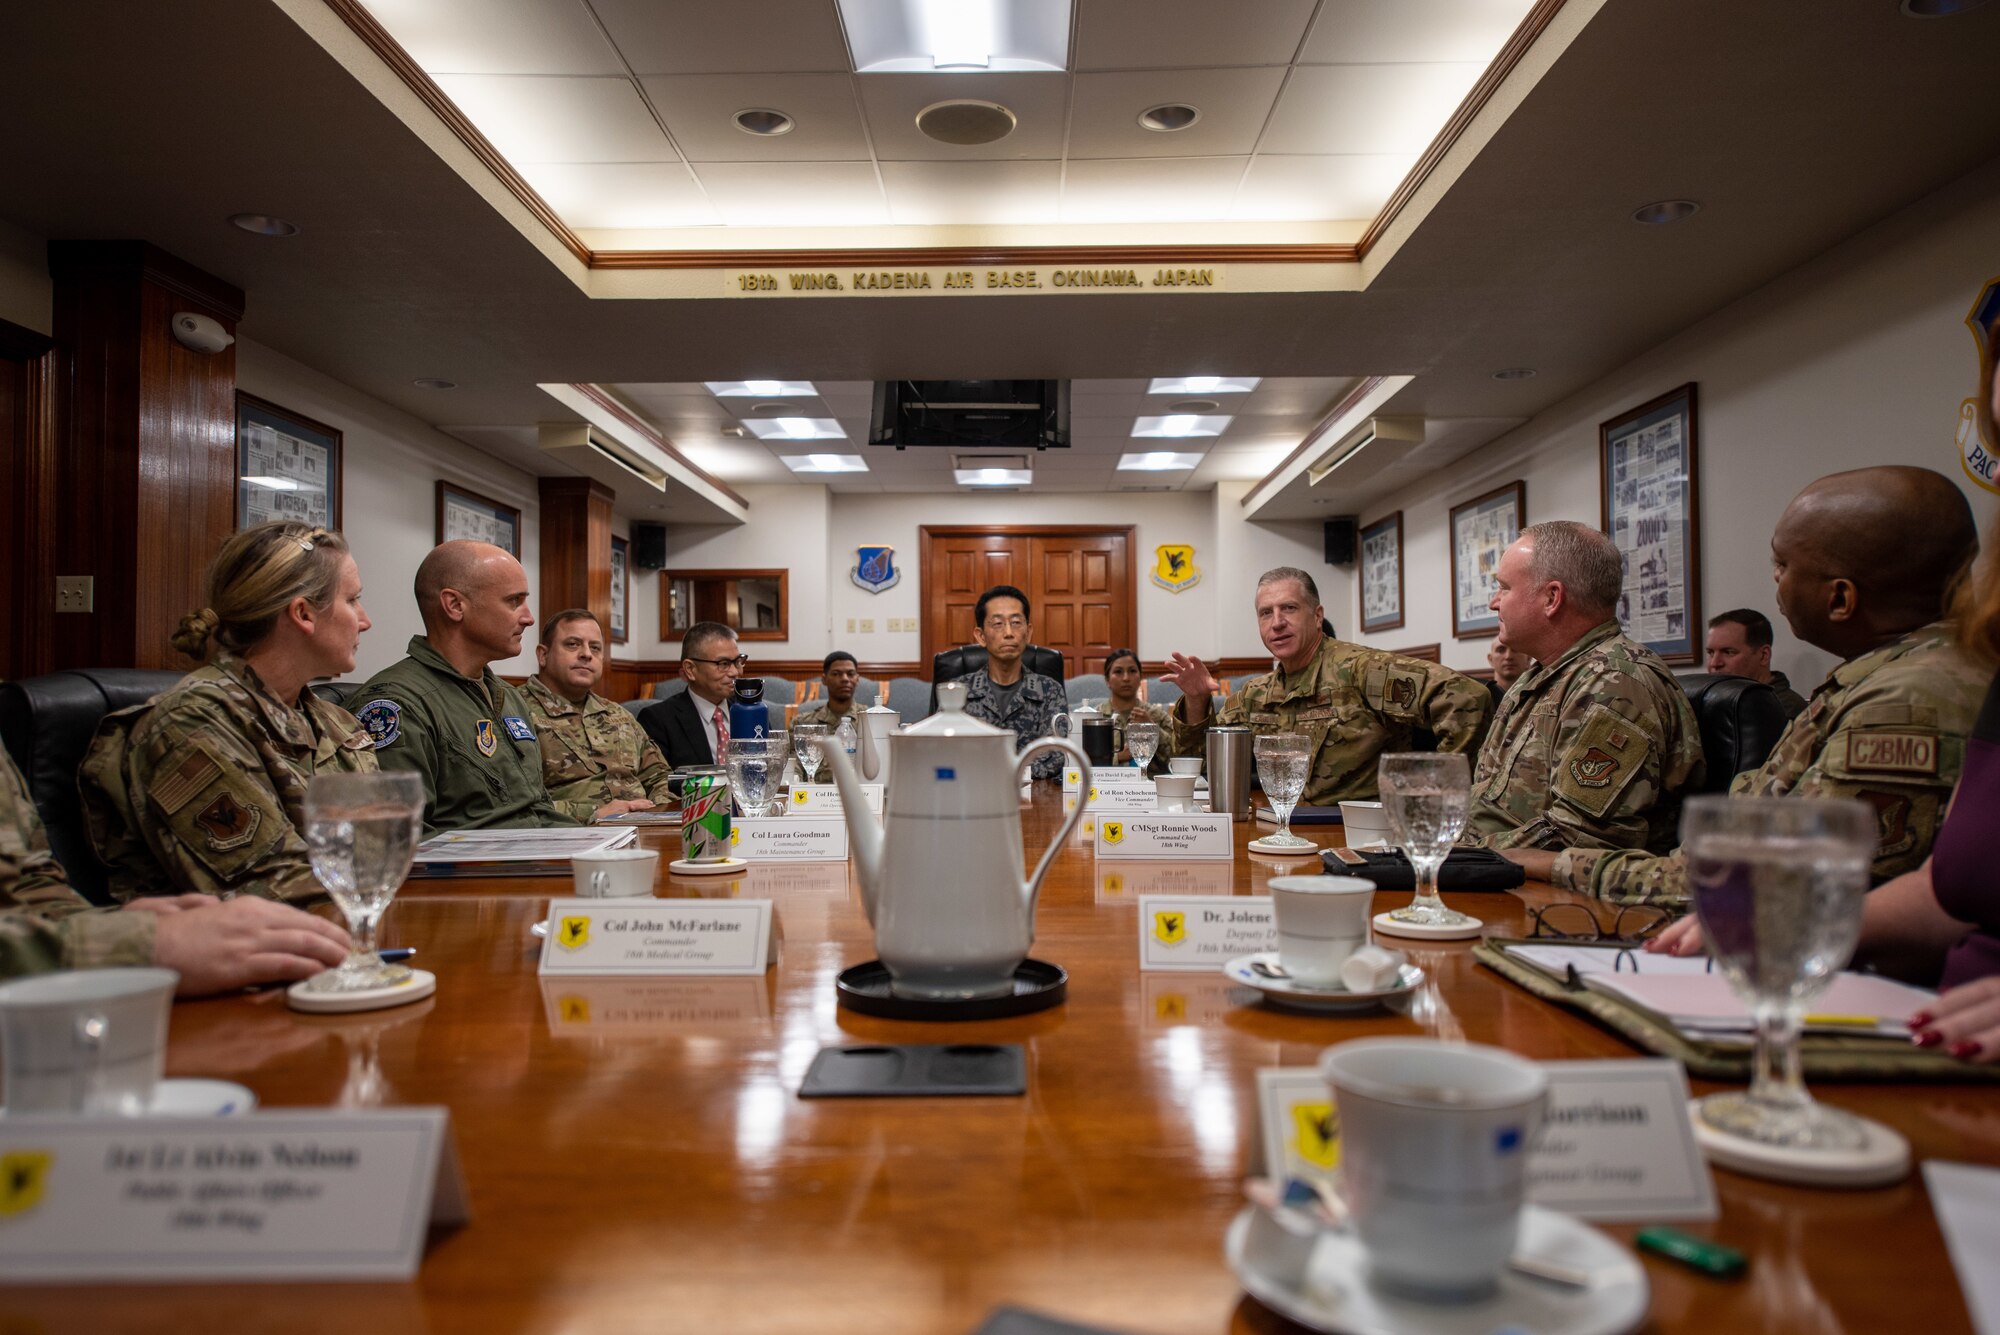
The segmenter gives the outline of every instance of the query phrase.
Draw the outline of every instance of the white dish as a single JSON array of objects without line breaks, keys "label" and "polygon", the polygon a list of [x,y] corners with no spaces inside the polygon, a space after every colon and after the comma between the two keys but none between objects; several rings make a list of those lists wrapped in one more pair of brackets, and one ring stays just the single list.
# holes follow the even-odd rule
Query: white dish
[{"label": "white dish", "polygon": [[[148,1116],[201,1117],[236,1115],[252,1111],[259,1105],[255,1093],[240,1084],[218,1080],[197,1078],[175,1078],[158,1080],[146,1112]],[[5,1108],[0,1106],[0,1117],[5,1115]]]},{"label": "white dish", "polygon": [[747,866],[747,858],[731,857],[715,862],[693,862],[686,859],[676,859],[669,864],[670,873],[680,875],[715,875],[739,871]]},{"label": "white dish", "polygon": [[1861,1189],[1888,1186],[1909,1176],[1912,1160],[1910,1144],[1901,1134],[1872,1119],[1859,1118],[1866,1136],[1861,1145],[1852,1151],[1801,1150],[1751,1141],[1713,1127],[1702,1118],[1698,1100],[1691,1100],[1688,1106],[1697,1144],[1710,1163],[1749,1176],[1801,1185],[1839,1189]]},{"label": "white dish", "polygon": [[1364,1010],[1411,993],[1424,979],[1423,969],[1413,965],[1402,965],[1395,986],[1366,992],[1351,992],[1339,987],[1311,987],[1287,978],[1272,978],[1258,972],[1254,966],[1259,963],[1278,966],[1278,952],[1270,951],[1231,959],[1221,970],[1232,981],[1257,989],[1273,1004],[1288,1008],[1323,1013],[1336,1013]]},{"label": "white dish", "polygon": [[389,1008],[415,1002],[436,993],[437,976],[428,970],[412,969],[410,978],[398,984],[357,991],[325,993],[310,991],[307,980],[292,985],[287,991],[288,1004],[294,1009],[307,1013],[337,1014]]},{"label": "white dish", "polygon": [[1620,1335],[1637,1327],[1647,1315],[1650,1288],[1638,1259],[1613,1239],[1572,1217],[1530,1205],[1523,1209],[1517,1255],[1551,1259],[1592,1276],[1588,1287],[1562,1286],[1506,1269],[1493,1296],[1469,1303],[1430,1303],[1379,1292],[1366,1280],[1362,1245],[1354,1234],[1325,1229],[1304,1237],[1292,1234],[1271,1215],[1252,1206],[1239,1213],[1226,1234],[1226,1260],[1247,1293],[1277,1313],[1323,1335],[1489,1335],[1501,1331],[1531,1331],[1538,1335]]},{"label": "white dish", "polygon": [[1481,935],[1484,925],[1482,920],[1468,916],[1461,923],[1437,925],[1429,925],[1399,921],[1392,916],[1392,912],[1385,912],[1375,916],[1372,921],[1375,932],[1383,935],[1414,939],[1451,940],[1475,938]]},{"label": "white dish", "polygon": [[1266,836],[1249,842],[1246,847],[1251,851],[1272,855],[1287,856],[1317,855],[1322,851],[1320,846],[1307,839],[1297,843],[1272,843],[1273,836]]}]

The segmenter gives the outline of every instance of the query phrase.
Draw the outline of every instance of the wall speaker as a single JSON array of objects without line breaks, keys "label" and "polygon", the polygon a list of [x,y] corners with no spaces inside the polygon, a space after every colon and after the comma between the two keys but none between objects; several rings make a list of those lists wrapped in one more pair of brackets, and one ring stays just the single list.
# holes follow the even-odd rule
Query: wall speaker
[{"label": "wall speaker", "polygon": [[1357,531],[1357,519],[1353,516],[1328,518],[1324,523],[1324,556],[1327,564],[1339,566],[1351,565],[1356,557]]},{"label": "wall speaker", "polygon": [[646,570],[658,570],[664,567],[666,560],[666,528],[664,524],[647,522],[634,522],[631,527],[630,557],[635,568]]}]

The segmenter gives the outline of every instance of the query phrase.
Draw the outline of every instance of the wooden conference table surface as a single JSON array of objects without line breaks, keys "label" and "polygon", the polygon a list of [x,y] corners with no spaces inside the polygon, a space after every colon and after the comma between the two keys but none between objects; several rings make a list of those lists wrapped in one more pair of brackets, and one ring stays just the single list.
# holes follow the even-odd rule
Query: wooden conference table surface
[{"label": "wooden conference table surface", "polygon": [[[957,1335],[1006,1302],[1135,1332],[1270,1332],[1296,1329],[1243,1295],[1223,1262],[1222,1241],[1255,1152],[1256,1070],[1311,1064],[1328,1044],[1363,1035],[1430,1035],[1490,1043],[1545,1060],[1635,1056],[1623,1040],[1498,978],[1454,942],[1418,954],[1434,983],[1408,1012],[1325,1018],[1269,1010],[1217,976],[1139,972],[1135,897],[1141,893],[1256,894],[1302,861],[1246,853],[1256,827],[1240,826],[1234,864],[1104,864],[1074,840],[1056,859],[1041,893],[1034,955],[1069,969],[1067,1004],[1029,1017],[949,1026],[858,1017],[836,1007],[834,976],[875,953],[850,864],[767,865],[716,879],[661,876],[660,895],[772,898],[783,935],[778,965],[763,978],[539,980],[533,924],[566,881],[501,879],[409,884],[389,914],[384,943],[413,945],[440,980],[436,996],[408,1007],[349,1017],[302,1017],[271,992],[175,1006],[167,1073],[240,1080],[270,1107],[449,1105],[471,1198],[473,1222],[436,1236],[411,1284],[74,1287],[0,1290],[0,1331],[35,1331],[726,1331]],[[1920,1178],[1877,1191],[1822,1193],[1717,1173],[1721,1219],[1689,1229],[1749,1252],[1749,1277],[1724,1284],[1647,1256],[1657,1331],[1966,1331],[1970,1321]],[[815,1052],[829,1043],[963,1041],[1022,1043],[1030,1075],[1025,1098],[800,1100],[796,1091]],[[1819,1096],[1898,1127],[1922,1157],[2000,1163],[2000,1101],[1991,1087],[1822,1085]],[[1512,894],[1461,897],[1496,931],[1525,935],[1527,907],[1565,894],[1535,886]],[[1060,797],[1044,783],[1023,818],[1026,846],[1037,854],[1060,820]],[[644,832],[645,844],[678,847],[672,832]]]}]

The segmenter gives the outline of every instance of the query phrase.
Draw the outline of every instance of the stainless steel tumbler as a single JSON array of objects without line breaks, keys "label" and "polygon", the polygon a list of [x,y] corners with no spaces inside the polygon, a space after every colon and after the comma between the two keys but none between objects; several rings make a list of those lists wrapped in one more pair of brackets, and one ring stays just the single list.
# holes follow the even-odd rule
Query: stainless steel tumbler
[{"label": "stainless steel tumbler", "polygon": [[1249,728],[1240,726],[1213,726],[1208,729],[1206,767],[1210,788],[1210,811],[1230,813],[1237,822],[1247,821],[1251,816],[1250,787],[1254,769],[1252,733]]}]

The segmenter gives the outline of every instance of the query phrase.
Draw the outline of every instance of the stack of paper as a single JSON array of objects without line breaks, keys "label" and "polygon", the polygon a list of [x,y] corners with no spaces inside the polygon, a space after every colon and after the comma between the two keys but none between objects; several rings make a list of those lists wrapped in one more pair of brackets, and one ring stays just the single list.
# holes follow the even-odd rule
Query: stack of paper
[{"label": "stack of paper", "polygon": [[[1692,1038],[1748,1034],[1754,1028],[1749,1009],[1722,974],[1648,970],[1639,972],[1592,972],[1582,975],[1584,986],[1625,1000],[1655,1015]],[[1807,1031],[1908,1039],[1908,1018],[1936,998],[1936,993],[1877,976],[1843,972],[1808,1003]],[[1648,966],[1662,957],[1648,956]]]},{"label": "stack of paper", "polygon": [[558,829],[470,830],[441,833],[418,845],[412,875],[430,877],[453,876],[543,876],[568,875],[572,858],[626,845],[636,839],[636,828],[562,828]]}]

